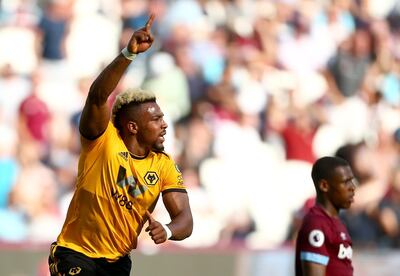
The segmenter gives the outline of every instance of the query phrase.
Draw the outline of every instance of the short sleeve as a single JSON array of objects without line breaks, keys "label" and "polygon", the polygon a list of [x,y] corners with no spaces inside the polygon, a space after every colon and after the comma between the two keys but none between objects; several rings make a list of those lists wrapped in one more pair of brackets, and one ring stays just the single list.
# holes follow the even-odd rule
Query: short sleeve
[{"label": "short sleeve", "polygon": [[91,140],[86,138],[81,135],[80,134],[80,138],[82,149],[82,150],[87,151],[89,151],[97,148],[99,145],[104,144],[107,139],[113,144],[115,140],[112,139],[117,139],[118,135],[116,129],[110,120],[104,132],[95,139]]},{"label": "short sleeve", "polygon": [[314,220],[308,219],[310,220],[305,221],[301,230],[299,233],[298,239],[299,239],[298,243],[300,254],[300,260],[312,262],[324,265],[327,265],[329,261],[329,255],[327,246],[329,234],[326,224],[325,226],[326,221],[314,219]]},{"label": "short sleeve", "polygon": [[184,192],[186,191],[186,188],[184,184],[182,174],[177,165],[172,158],[168,157],[165,162],[164,166],[163,167],[163,171],[162,184],[161,191],[164,192],[168,190],[178,190]]}]

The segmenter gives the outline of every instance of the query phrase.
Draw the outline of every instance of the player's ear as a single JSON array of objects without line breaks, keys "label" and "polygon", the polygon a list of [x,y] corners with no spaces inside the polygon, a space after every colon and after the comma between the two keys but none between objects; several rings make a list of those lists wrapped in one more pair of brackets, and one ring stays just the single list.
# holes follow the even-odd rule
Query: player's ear
[{"label": "player's ear", "polygon": [[127,126],[130,133],[135,134],[137,133],[138,127],[137,123],[133,121],[128,121]]},{"label": "player's ear", "polygon": [[323,179],[319,181],[319,188],[321,192],[325,192],[325,193],[329,191],[329,185],[327,180]]}]

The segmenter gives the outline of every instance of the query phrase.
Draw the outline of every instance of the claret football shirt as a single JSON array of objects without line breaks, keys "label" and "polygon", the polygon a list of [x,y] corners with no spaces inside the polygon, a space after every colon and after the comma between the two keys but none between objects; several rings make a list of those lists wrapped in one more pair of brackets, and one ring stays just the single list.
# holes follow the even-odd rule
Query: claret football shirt
[{"label": "claret football shirt", "polygon": [[76,189],[68,210],[67,216],[60,234],[57,240],[57,245],[67,247],[93,258],[103,257],[111,261],[115,260],[129,253],[132,249],[136,248],[137,238],[146,220],[145,211],[154,209],[160,194],[171,191],[186,192],[181,173],[172,158],[164,152],[151,152],[144,158],[138,159],[131,156],[113,124],[110,122],[104,134],[94,140],[87,140],[82,137],[82,148],[79,163]]},{"label": "claret football shirt", "polygon": [[353,276],[352,257],[352,244],[351,239],[345,226],[339,219],[330,216],[318,205],[314,205],[304,218],[302,226],[298,234],[296,246],[296,276],[302,276],[301,265],[301,261],[305,261],[312,262],[326,266],[326,276]]}]

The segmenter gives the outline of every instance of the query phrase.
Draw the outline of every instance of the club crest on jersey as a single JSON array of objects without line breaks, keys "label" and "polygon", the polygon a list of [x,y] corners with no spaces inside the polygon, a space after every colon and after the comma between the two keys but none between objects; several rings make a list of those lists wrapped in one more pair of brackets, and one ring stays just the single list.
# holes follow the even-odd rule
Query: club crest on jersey
[{"label": "club crest on jersey", "polygon": [[124,159],[126,162],[128,159],[129,153],[127,152],[119,152],[118,155]]},{"label": "club crest on jersey", "polygon": [[79,267],[74,267],[70,269],[68,275],[76,275],[80,273],[81,272],[81,268]]},{"label": "club crest on jersey", "polygon": [[323,245],[325,238],[323,233],[321,230],[315,229],[310,232],[308,239],[310,244],[315,247],[320,247]]},{"label": "club crest on jersey", "polygon": [[340,236],[342,240],[346,240],[346,235],[343,231],[342,233],[341,231]]},{"label": "club crest on jersey", "polygon": [[159,178],[156,172],[152,171],[148,171],[144,177],[144,179],[147,185],[153,186],[154,185],[158,182]]}]

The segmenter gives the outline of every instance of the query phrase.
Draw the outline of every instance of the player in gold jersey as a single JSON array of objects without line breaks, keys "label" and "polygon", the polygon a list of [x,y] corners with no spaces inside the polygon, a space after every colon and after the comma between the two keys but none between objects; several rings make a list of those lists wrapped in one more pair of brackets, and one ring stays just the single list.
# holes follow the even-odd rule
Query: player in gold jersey
[{"label": "player in gold jersey", "polygon": [[[145,51],[152,45],[153,37],[150,31],[154,18],[152,14],[144,27],[134,32],[126,48],[104,69],[91,86],[82,114],[79,126],[82,146],[79,162],[76,189],[68,210],[67,216],[60,234],[56,242],[52,244],[49,259],[49,267],[52,275],[129,275],[131,268],[130,251],[137,247],[137,239],[146,221],[150,222],[145,230],[156,244],[164,243],[167,239],[181,240],[191,236],[193,222],[188,198],[180,171],[170,156],[164,152],[163,144],[167,126],[155,97],[151,92],[140,90],[128,90],[117,96],[111,114],[107,104],[107,99],[113,91],[127,68],[136,55]],[[171,219],[170,223],[165,225],[155,220],[151,215],[160,194]]]}]

